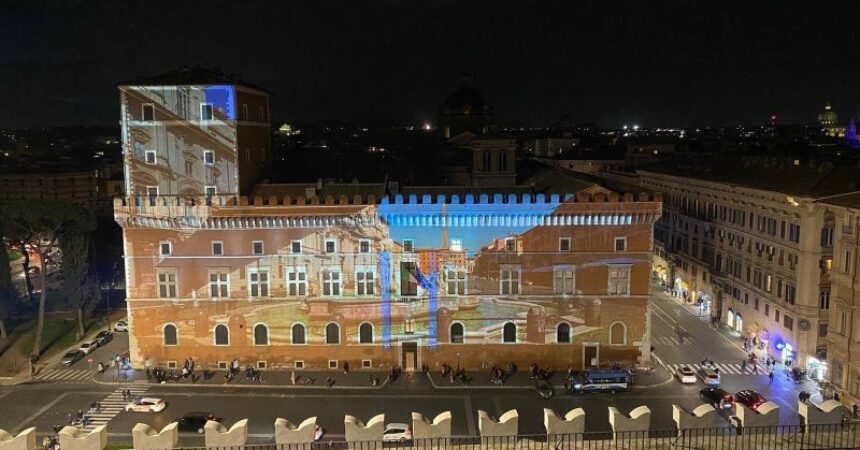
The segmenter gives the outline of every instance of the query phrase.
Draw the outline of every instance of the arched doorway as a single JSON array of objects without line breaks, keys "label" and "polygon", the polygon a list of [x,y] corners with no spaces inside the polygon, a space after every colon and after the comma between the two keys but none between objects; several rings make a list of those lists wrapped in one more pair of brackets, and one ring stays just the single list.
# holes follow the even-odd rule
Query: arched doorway
[{"label": "arched doorway", "polygon": [[729,308],[727,312],[727,324],[730,328],[734,328],[735,322],[735,314],[732,308]]},{"label": "arched doorway", "polygon": [[742,314],[737,313],[736,315],[735,313],[734,324],[734,328],[736,332],[742,333],[743,327],[743,319],[741,315]]}]

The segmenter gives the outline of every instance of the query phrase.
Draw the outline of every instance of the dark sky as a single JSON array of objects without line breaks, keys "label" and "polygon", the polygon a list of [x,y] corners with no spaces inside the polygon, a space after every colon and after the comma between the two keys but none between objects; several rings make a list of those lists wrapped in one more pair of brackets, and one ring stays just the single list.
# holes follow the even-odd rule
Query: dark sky
[{"label": "dark sky", "polygon": [[859,1],[634,1],[406,1],[181,1],[0,1],[0,128],[52,125],[109,124],[119,120],[117,82],[188,65],[215,66],[273,91],[272,110],[275,120],[386,119],[415,123],[435,119],[437,105],[459,84],[462,71],[472,73],[473,83],[496,108],[500,118],[542,124],[568,113],[575,121],[591,121],[610,126],[636,122],[645,125],[719,125],[763,123],[771,112],[779,114],[781,122],[811,122],[828,99],[844,119],[860,111]]}]

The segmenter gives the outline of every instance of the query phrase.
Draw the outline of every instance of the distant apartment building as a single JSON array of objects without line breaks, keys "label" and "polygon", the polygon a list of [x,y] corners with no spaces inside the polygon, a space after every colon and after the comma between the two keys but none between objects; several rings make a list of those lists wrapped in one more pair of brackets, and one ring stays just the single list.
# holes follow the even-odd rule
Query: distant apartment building
[{"label": "distant apartment building", "polygon": [[568,196],[504,195],[467,187],[460,192],[413,189],[409,195],[386,196],[378,185],[261,185],[269,145],[256,133],[268,127],[261,119],[233,120],[233,110],[242,111],[246,101],[267,104],[265,92],[228,79],[211,86],[212,75],[189,73],[121,86],[127,196],[115,202],[115,219],[123,227],[131,360],[135,367],[172,366],[191,356],[204,367],[222,367],[235,358],[258,367],[302,369],[351,368],[418,370],[446,363],[476,369],[514,362],[524,367],[534,362],[557,368],[646,364],[650,358],[649,302],[653,225],[661,213],[660,197],[617,193],[595,188]]},{"label": "distant apartment building", "polygon": [[812,377],[823,379],[836,360],[827,350],[828,330],[832,330],[831,304],[831,277],[834,266],[833,236],[836,223],[834,210],[817,200],[836,194],[858,190],[859,171],[857,167],[762,158],[672,159],[638,171],[642,187],[664,193],[664,215],[655,228],[655,274],[682,299],[701,304],[702,311],[718,318],[741,335],[764,343],[771,355],[782,361],[790,360],[807,369]]},{"label": "distant apartment building", "polygon": [[86,172],[51,173],[0,173],[0,199],[8,200],[21,199],[70,200],[80,202],[96,202],[103,194],[102,182],[97,171],[88,171]]},{"label": "distant apartment building", "polygon": [[829,380],[834,389],[842,393],[843,402],[850,407],[860,403],[860,280],[858,266],[860,254],[860,194],[858,192],[828,198],[820,201],[821,206],[833,212],[835,221],[832,231],[833,247],[833,259],[831,277],[831,291],[821,298],[821,308],[830,310],[830,324],[827,335],[828,355],[830,362]]}]

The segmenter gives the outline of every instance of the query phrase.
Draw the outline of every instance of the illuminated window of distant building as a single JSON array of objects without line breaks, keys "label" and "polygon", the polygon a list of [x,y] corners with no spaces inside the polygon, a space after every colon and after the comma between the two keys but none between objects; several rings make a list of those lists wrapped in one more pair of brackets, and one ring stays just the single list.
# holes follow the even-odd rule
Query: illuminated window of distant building
[{"label": "illuminated window of distant building", "polygon": [[571,249],[571,238],[567,237],[561,237],[563,238],[559,238],[559,251],[562,252],[569,252]]},{"label": "illuminated window of distant building", "polygon": [[359,253],[370,253],[370,241],[365,239],[361,239],[363,240],[359,240],[359,246],[358,244],[359,249]]},{"label": "illuminated window of distant building", "polygon": [[306,330],[304,325],[300,323],[292,324],[291,331],[291,340],[292,344],[297,345],[301,345],[306,343]]},{"label": "illuminated window of distant building", "polygon": [[291,253],[294,254],[301,254],[302,252],[302,241],[300,240],[295,240],[291,241]]},{"label": "illuminated window of distant building", "polygon": [[463,270],[449,270],[446,272],[447,284],[447,293],[450,295],[466,295],[466,272]]},{"label": "illuminated window of distant building", "polygon": [[450,327],[450,343],[464,343],[464,328],[463,324],[458,322],[453,322]]},{"label": "illuminated window of distant building", "polygon": [[616,237],[614,241],[615,245],[614,246],[614,250],[617,252],[621,252],[626,251],[626,237]]},{"label": "illuminated window of distant building", "polygon": [[517,343],[517,329],[516,325],[512,322],[506,322],[503,327],[502,340],[503,343]]},{"label": "illuminated window of distant building", "polygon": [[412,239],[405,239],[402,241],[403,251],[406,252],[413,252],[414,250],[414,240]]},{"label": "illuminated window of distant building", "polygon": [[608,295],[629,295],[630,279],[630,266],[610,265],[608,267]]},{"label": "illuminated window of distant building", "polygon": [[229,275],[225,272],[210,272],[209,277],[210,296],[213,298],[227,298],[229,295]]},{"label": "illuminated window of distant building", "polygon": [[146,150],[145,153],[145,160],[147,164],[156,164],[157,162],[157,158],[156,151],[154,150]]},{"label": "illuminated window of distant building", "polygon": [[557,336],[556,343],[571,343],[570,326],[568,323],[562,323],[558,324],[557,329]]},{"label": "illuminated window of distant building", "polygon": [[157,276],[158,280],[158,296],[161,298],[177,298],[177,274],[175,270],[171,270],[169,271],[160,271]]},{"label": "illuminated window of distant building", "polygon": [[519,265],[500,265],[500,290],[501,294],[516,295],[520,293],[521,269]]},{"label": "illuminated window of distant building", "polygon": [[306,296],[308,293],[308,288],[306,268],[307,267],[301,266],[286,267],[287,289],[287,296]]},{"label": "illuminated window of distant building", "polygon": [[322,273],[323,295],[328,296],[337,296],[341,295],[341,273],[335,269],[324,269]]},{"label": "illuminated window of distant building", "polygon": [[269,297],[269,270],[260,268],[252,268],[248,270],[248,281],[250,297]]},{"label": "illuminated window of distant building", "polygon": [[364,295],[374,295],[375,287],[374,281],[375,283],[374,271],[372,266],[360,266],[356,268],[355,278],[356,276],[356,294],[361,296]]},{"label": "illuminated window of distant building", "polygon": [[326,344],[336,344],[340,343],[340,333],[339,324],[334,323],[327,324],[325,329],[326,339]]},{"label": "illuminated window of distant building", "polygon": [[264,252],[264,245],[263,241],[253,241],[252,244],[252,254],[257,255],[262,255]]},{"label": "illuminated window of distant building", "polygon": [[554,268],[554,294],[572,295],[574,292],[574,272],[571,266],[559,266]]},{"label": "illuminated window of distant building", "polygon": [[227,326],[223,324],[217,324],[214,329],[214,342],[216,346],[229,346],[229,330]]},{"label": "illuminated window of distant building", "polygon": [[223,255],[223,241],[212,241],[211,245],[212,249],[212,255],[217,256]]},{"label": "illuminated window of distant building", "polygon": [[142,121],[155,121],[154,114],[154,104],[150,103],[142,104]]},{"label": "illuminated window of distant building", "polygon": [[213,120],[213,105],[208,103],[201,103],[200,108],[200,115],[201,121],[208,121]]},{"label": "illuminated window of distant building", "polygon": [[204,150],[203,152],[203,156],[204,164],[209,165],[214,165],[215,163],[215,156],[214,151],[208,150]]}]

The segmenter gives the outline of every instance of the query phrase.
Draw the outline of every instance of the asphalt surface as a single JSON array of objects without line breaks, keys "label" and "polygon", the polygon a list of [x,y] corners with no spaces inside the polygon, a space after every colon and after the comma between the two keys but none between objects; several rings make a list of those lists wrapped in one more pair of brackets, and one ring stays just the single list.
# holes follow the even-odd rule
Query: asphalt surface
[{"label": "asphalt surface", "polygon": [[[644,404],[652,410],[651,428],[655,430],[673,430],[672,405],[677,404],[691,410],[700,404],[698,392],[702,384],[682,385],[676,380],[617,394],[595,394],[582,396],[558,395],[546,401],[530,390],[516,389],[485,389],[435,390],[426,383],[409,383],[400,380],[380,390],[354,389],[299,391],[288,387],[260,389],[238,386],[181,386],[134,383],[134,388],[146,388],[146,396],[162,397],[168,404],[166,410],[158,414],[117,412],[106,419],[112,442],[120,443],[131,442],[131,427],[140,421],[160,428],[186,412],[213,412],[228,425],[248,417],[251,442],[270,442],[275,418],[283,417],[295,423],[315,414],[326,431],[325,439],[340,439],[344,434],[343,415],[351,414],[365,420],[379,413],[386,413],[386,422],[411,423],[411,411],[418,411],[431,418],[445,409],[453,413],[453,434],[458,435],[478,435],[477,410],[484,410],[497,417],[512,407],[519,410],[521,434],[544,433],[542,408],[551,408],[562,414],[577,406],[586,410],[586,430],[591,431],[609,431],[607,406],[614,406],[625,412]],[[35,425],[39,433],[48,433],[53,425],[65,423],[69,412],[86,409],[92,401],[100,401],[124,385],[56,380],[37,380],[33,383],[0,389],[0,428],[15,431]],[[719,334],[710,328],[706,320],[701,320],[672,299],[661,294],[654,294],[652,332],[656,354],[667,366],[699,363],[706,357],[718,363],[739,364],[744,355],[739,338]],[[743,389],[755,389],[780,406],[780,423],[797,424],[796,400],[799,386],[779,372],[772,385],[765,374],[723,374],[721,387],[731,392]],[[91,353],[95,361],[106,361],[127,347],[127,336],[117,332],[115,339],[108,345]],[[193,434],[183,434],[180,442],[185,445],[201,445],[203,439]],[[686,331],[685,343],[671,343],[679,327]],[[89,369],[86,359],[66,369]],[[728,426],[727,420],[721,418],[719,426]]]}]

